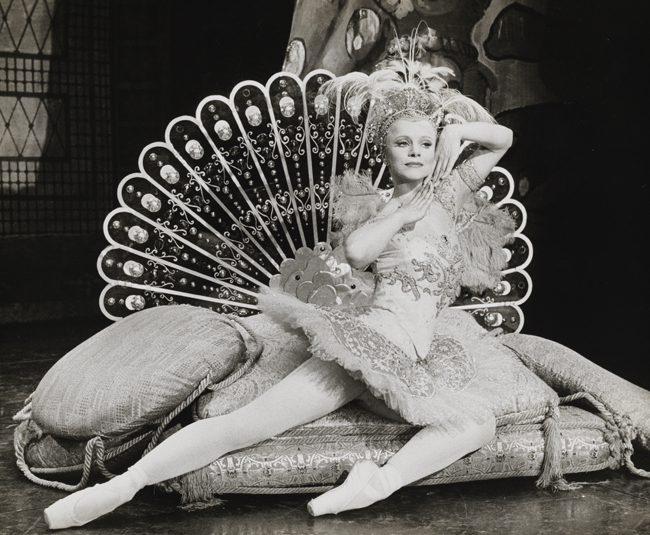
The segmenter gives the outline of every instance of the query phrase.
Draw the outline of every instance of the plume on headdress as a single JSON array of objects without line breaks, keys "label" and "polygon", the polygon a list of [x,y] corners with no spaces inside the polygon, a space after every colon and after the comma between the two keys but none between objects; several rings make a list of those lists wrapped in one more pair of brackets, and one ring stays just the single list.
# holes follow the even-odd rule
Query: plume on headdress
[{"label": "plume on headdress", "polygon": [[385,60],[377,65],[376,70],[369,75],[355,72],[333,79],[322,86],[321,91],[332,102],[336,101],[340,91],[343,105],[353,119],[357,122],[364,111],[368,111],[367,126],[369,139],[381,145],[390,124],[400,118],[423,118],[429,120],[436,126],[453,122],[495,122],[494,118],[481,105],[454,89],[448,87],[444,77],[454,73],[448,67],[436,67],[416,60],[418,39],[412,39],[407,57],[399,48],[399,57]]}]

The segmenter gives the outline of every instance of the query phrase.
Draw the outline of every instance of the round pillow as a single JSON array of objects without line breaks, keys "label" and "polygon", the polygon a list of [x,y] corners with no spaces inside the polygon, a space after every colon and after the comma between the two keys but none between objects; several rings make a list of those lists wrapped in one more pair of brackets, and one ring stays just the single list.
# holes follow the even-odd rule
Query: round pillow
[{"label": "round pillow", "polygon": [[38,386],[32,398],[32,418],[44,432],[61,437],[82,440],[97,436],[113,437],[128,433],[160,420],[186,400],[208,375],[214,383],[221,380],[246,358],[246,345],[239,331],[228,317],[200,307],[181,305],[146,309],[120,320],[92,337],[68,353],[49,370]]}]

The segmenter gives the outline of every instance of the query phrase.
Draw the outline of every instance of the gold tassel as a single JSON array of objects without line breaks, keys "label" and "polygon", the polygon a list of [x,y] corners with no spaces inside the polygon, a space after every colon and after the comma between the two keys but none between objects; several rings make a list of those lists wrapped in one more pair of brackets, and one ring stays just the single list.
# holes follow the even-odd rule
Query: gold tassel
[{"label": "gold tassel", "polygon": [[545,446],[545,450],[541,475],[536,482],[536,486],[541,489],[549,488],[554,491],[560,491],[575,490],[581,488],[581,485],[574,483],[569,483],[564,479],[562,471],[562,448],[561,433],[559,429],[559,422],[560,414],[558,405],[549,405],[548,417],[543,422],[543,427]]}]

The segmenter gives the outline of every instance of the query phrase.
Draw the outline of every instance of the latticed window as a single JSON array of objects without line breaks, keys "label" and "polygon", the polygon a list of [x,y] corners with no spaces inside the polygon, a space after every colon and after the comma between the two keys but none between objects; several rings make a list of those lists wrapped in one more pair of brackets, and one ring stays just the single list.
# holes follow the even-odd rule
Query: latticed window
[{"label": "latticed window", "polygon": [[0,199],[2,206],[0,235],[15,235],[60,232],[86,232],[98,230],[111,201],[111,171],[109,81],[108,0],[0,0]]}]

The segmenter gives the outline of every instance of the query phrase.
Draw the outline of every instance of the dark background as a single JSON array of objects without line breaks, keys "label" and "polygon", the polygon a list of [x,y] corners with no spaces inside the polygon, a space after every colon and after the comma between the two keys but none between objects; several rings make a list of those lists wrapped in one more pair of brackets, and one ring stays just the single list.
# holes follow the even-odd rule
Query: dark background
[{"label": "dark background", "polygon": [[[639,9],[627,5],[581,0],[553,0],[550,6],[544,37],[542,69],[546,83],[561,97],[561,102],[505,113],[497,119],[515,130],[515,144],[502,163],[506,168],[522,170],[530,180],[531,188],[521,199],[530,214],[526,233],[535,245],[534,261],[528,270],[534,281],[533,295],[524,306],[526,321],[524,332],[551,338],[578,351],[597,364],[649,389],[647,326],[649,295],[646,272],[648,199],[647,158],[647,56],[645,20]],[[111,81],[115,187],[123,175],[137,171],[138,154],[147,143],[163,140],[166,124],[178,115],[193,115],[198,103],[209,94],[228,94],[233,85],[247,78],[263,83],[281,68],[290,32],[294,2],[221,2],[214,0],[116,0],[111,4]],[[66,275],[85,282],[78,289],[88,301],[95,301],[104,284],[96,273],[96,257],[106,243],[100,234],[83,237],[83,246],[68,247],[66,255],[75,254]],[[31,242],[35,255],[62,255],[64,238],[38,238]],[[37,261],[16,267],[23,281],[45,279]],[[29,286],[36,299],[44,292],[36,285]]]},{"label": "dark background", "polygon": [[[525,170],[532,188],[522,200],[530,213],[527,233],[535,247],[534,261],[529,270],[535,283],[532,297],[524,307],[526,316],[525,332],[551,338],[573,348],[599,364],[643,386],[650,387],[648,369],[647,305],[649,296],[646,272],[648,195],[646,163],[645,96],[642,68],[646,51],[640,14],[604,3],[569,0],[552,2],[544,40],[542,70],[546,82],[563,101],[504,114],[497,119],[515,129],[516,143],[502,165],[520,167],[521,153],[527,159]],[[293,6],[291,2],[230,3],[227,10],[215,1],[198,1],[169,4],[173,17],[168,59],[169,78],[164,82],[167,104],[160,110],[161,128],[157,137],[120,144],[120,164],[124,171],[135,164],[139,147],[161,137],[164,124],[179,114],[192,113],[204,95],[216,93],[227,94],[237,82],[248,78],[263,82],[280,68],[290,31]],[[115,58],[119,64],[121,55],[134,50],[118,49]],[[138,32],[156,29],[145,27],[138,16]],[[131,57],[131,65],[137,69],[141,61]],[[115,94],[118,104],[123,95],[118,86]]]}]

